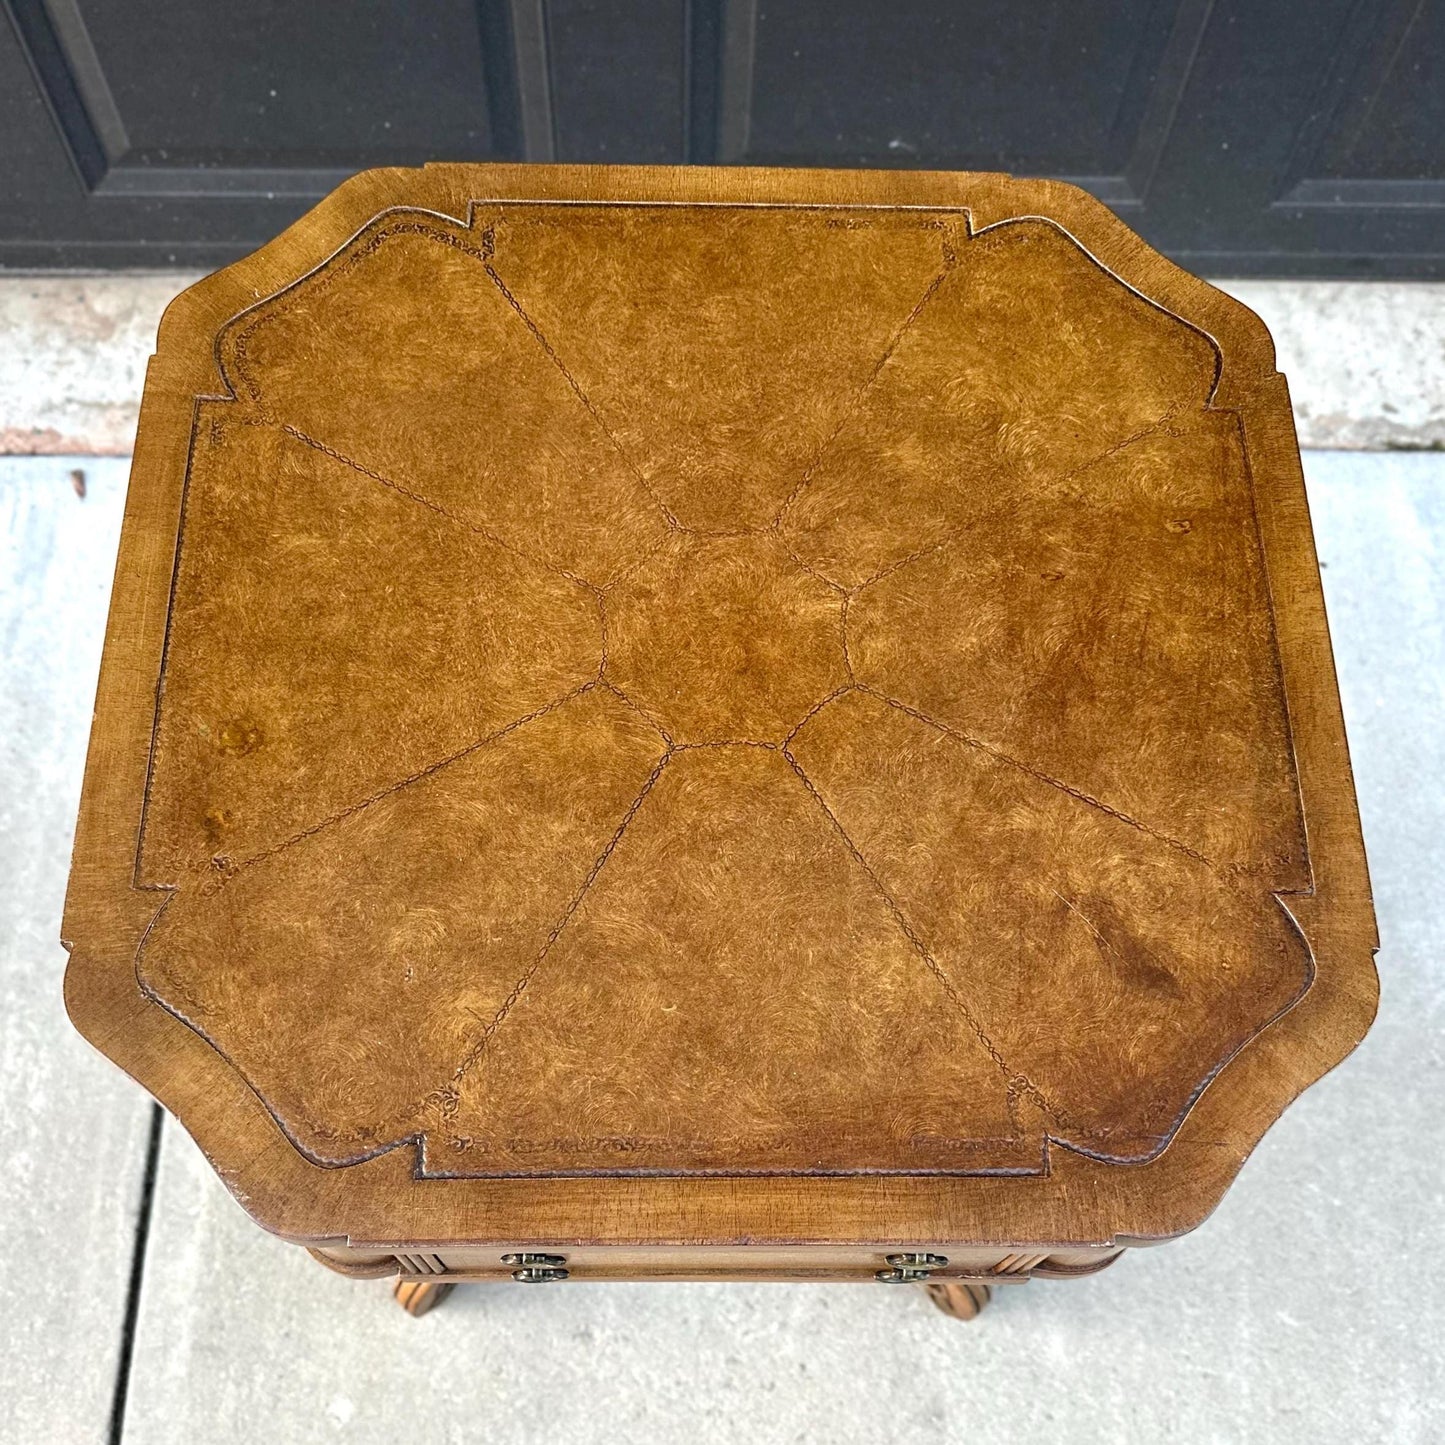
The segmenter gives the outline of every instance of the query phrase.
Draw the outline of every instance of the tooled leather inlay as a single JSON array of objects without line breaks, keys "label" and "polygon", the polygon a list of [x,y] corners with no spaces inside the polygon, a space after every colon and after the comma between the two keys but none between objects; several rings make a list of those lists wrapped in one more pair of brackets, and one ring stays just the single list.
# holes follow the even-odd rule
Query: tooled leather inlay
[{"label": "tooled leather inlay", "polygon": [[591,1173],[1038,1173],[1053,1142],[1121,1163],[1157,1155],[1210,1078],[1309,986],[1311,955],[1278,896],[1310,882],[1245,446],[1234,414],[1211,405],[1221,362],[1211,338],[1120,283],[1055,223],[1032,217],[973,231],[965,211],[510,202],[476,206],[466,223],[407,209],[385,212],[328,262],[226,324],[217,343],[227,394],[197,404],[137,881],[169,892],[137,955],[142,986],[224,1053],[307,1157],[340,1166],[413,1141],[424,1176]]}]

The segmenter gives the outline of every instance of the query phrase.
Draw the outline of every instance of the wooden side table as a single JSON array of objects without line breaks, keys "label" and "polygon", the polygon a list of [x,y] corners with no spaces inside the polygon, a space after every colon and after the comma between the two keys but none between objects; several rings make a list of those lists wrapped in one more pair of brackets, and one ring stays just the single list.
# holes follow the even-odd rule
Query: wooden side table
[{"label": "wooden side table", "polygon": [[67,1001],[77,1026],[179,1117],[252,1217],[347,1274],[399,1276],[399,1298],[418,1313],[456,1280],[779,1278],[923,1283],[950,1313],[971,1317],[996,1283],[1083,1274],[1201,1222],[1278,1112],[1363,1037],[1376,1001],[1370,896],[1288,397],[1265,327],[1241,305],[1173,267],[1078,189],[993,175],[443,165],[360,174],[262,251],[192,287],[169,308],[148,377],[66,913]]}]

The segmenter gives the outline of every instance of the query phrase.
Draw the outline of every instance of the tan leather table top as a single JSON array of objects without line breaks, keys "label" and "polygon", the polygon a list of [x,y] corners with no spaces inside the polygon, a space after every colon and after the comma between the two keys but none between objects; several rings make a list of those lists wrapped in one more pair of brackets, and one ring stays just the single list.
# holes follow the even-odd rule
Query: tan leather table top
[{"label": "tan leather table top", "polygon": [[66,925],[76,1023],[178,1113],[258,1220],[296,1238],[998,1238],[1075,1241],[1174,1234],[1206,1214],[1272,1117],[1360,1038],[1374,1009],[1373,920],[1287,397],[1259,320],[1157,256],[1080,191],[993,176],[455,167],[359,176],[270,247],[186,292],[166,316],[147,388]]}]

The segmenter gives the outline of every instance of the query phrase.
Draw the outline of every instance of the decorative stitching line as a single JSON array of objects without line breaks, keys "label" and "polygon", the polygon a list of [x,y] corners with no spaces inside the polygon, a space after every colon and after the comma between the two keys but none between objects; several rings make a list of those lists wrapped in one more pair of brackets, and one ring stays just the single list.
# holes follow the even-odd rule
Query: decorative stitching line
[{"label": "decorative stitching line", "polygon": [[942,538],[891,563],[867,577],[852,589],[852,595],[858,594],[912,563],[948,547],[973,526],[973,521],[952,528]]},{"label": "decorative stitching line", "polygon": [[[339,278],[373,253],[393,234],[413,234],[439,243],[480,260],[486,259],[479,249],[470,245],[459,235],[446,232],[424,222],[387,220],[378,226],[376,217],[321,264],[273,295],[265,297],[239,314],[218,333],[215,351],[219,370],[223,379],[235,395],[221,352],[231,325],[242,316],[250,315],[251,319],[237,331],[230,343],[236,362],[236,371],[253,403],[265,414],[258,389],[248,373],[248,347],[252,335],[265,322],[290,310],[302,287],[311,294],[329,287]],[[417,208],[396,208],[382,214],[383,218],[398,211],[414,215]],[[455,218],[426,213],[461,226]]]},{"label": "decorative stitching line", "polygon": [[1236,411],[1229,411],[1243,469],[1245,486],[1252,522],[1259,581],[1269,616],[1270,642],[1269,646],[1290,766],[1291,792],[1299,823],[1300,864],[1309,884],[1302,890],[1276,890],[1276,897],[1285,892],[1314,893],[1314,875],[1309,837],[1309,824],[1300,787],[1300,775],[1294,724],[1280,650],[1278,621],[1274,594],[1275,588],[1270,572],[1256,497],[1253,469],[1241,415]]},{"label": "decorative stitching line", "polygon": [[851,669],[850,672],[850,682],[821,698],[810,708],[785,737],[781,746],[785,749],[791,746],[794,739],[811,719],[832,702],[848,693],[857,689],[858,685],[855,680],[851,680]]},{"label": "decorative stitching line", "polygon": [[846,596],[849,589],[825,575],[806,562],[779,535],[779,544],[789,559],[801,570],[825,585],[830,589]]},{"label": "decorative stitching line", "polygon": [[[1248,1045],[1297,1006],[1313,986],[1317,972],[1316,960],[1308,939],[1280,893],[1272,890],[1271,895],[1287,919],[1303,949],[1305,962],[1304,977],[1298,989],[1265,1021],[1226,1051],[1198,1082],[1165,1130],[1159,1133],[1140,1133],[1133,1137],[1153,1140],[1156,1146],[1144,1155],[1115,1155],[1061,1138],[1055,1141],[1075,1153],[1110,1164],[1144,1164],[1155,1160],[1172,1141],[1188,1115],[1209,1086]],[[1114,1125],[1072,1130],[1079,1139],[1105,1140],[1116,1134],[1129,1134],[1127,1126]]]},{"label": "decorative stitching line", "polygon": [[944,970],[940,966],[903,911],[831,809],[816,786],[787,747],[782,747],[782,755],[829,821],[855,861],[869,879],[905,937],[939,983],[947,996],[965,1020],[1011,1087],[1030,1096],[1046,1114],[1065,1127],[1070,1127],[1069,1117],[1023,1073],[1014,1069],[994,1043]]},{"label": "decorative stitching line", "polygon": [[[1088,795],[1044,774],[1022,762],[998,751],[981,742],[981,740],[971,738],[954,730],[932,718],[913,709],[895,699],[885,697],[874,689],[865,687],[860,690],[868,691],[871,694],[878,697],[890,706],[897,707],[904,712],[917,717],[922,721],[944,733],[964,742],[968,745],[978,747],[996,757],[1000,760],[1006,762],[1027,772],[1045,782],[1060,789],[1068,794],[1097,808],[1109,815],[1117,818],[1124,822],[1156,837],[1174,847],[1178,848],[1192,856],[1208,864],[1209,860],[1202,855],[1195,853],[1186,846],[1171,838],[1167,835],[1162,834],[1135,820],[1125,815],[1120,813]],[[1220,371],[1222,370],[1222,359],[1217,342],[1214,341],[1214,338],[1193,323],[1189,322],[1184,318],[1138,291],[1121,277],[1100,261],[1084,248],[1065,228],[1049,218],[1045,217],[1036,217],[1032,218],[1020,217],[1011,217],[999,222],[994,223],[994,226],[986,227],[976,233],[972,231],[971,218],[965,211],[965,222],[968,228],[968,234],[971,236],[975,234],[981,234],[985,231],[1020,220],[1029,219],[1041,221],[1054,227],[1071,240],[1096,266],[1128,290],[1141,297],[1145,302],[1177,320],[1181,321],[1185,325],[1196,332],[1210,342],[1215,351],[1216,361],[1215,389],[1217,389]],[[474,249],[465,245],[455,238],[444,235],[428,227],[414,225],[402,227],[399,226],[390,228],[396,230],[409,230],[428,235],[449,245],[473,255],[479,254]],[[1154,426],[1141,433],[1136,434],[1134,437],[1126,438],[1124,442],[1116,445],[1100,455],[1100,457],[1092,459],[1089,463],[1082,464],[1080,467],[1072,469],[1068,472],[1064,474],[1064,479],[1076,475],[1087,467],[1096,463],[1104,457],[1112,454],[1123,446],[1130,444],[1144,435],[1147,435],[1150,430],[1156,429],[1161,424],[1157,423]],[[1180,1120],[1191,1106],[1194,1101],[1207,1085],[1228,1062],[1233,1057],[1232,1053],[1218,1065],[1200,1084],[1194,1095],[1181,1113]],[[788,753],[785,745],[783,751],[789,758],[790,763],[799,774],[804,782],[818,799],[820,804],[828,815],[832,817],[831,812],[823,801],[821,797],[812,786],[810,780],[804,775],[794,759]],[[658,765],[652,776],[644,786],[644,792],[634,803],[632,812],[640,805],[643,796],[645,796],[646,791],[660,774],[671,753],[664,755],[659,761]],[[847,839],[846,833],[842,833],[841,827],[838,828],[840,832],[859,861],[865,869],[871,873],[866,862],[852,845],[851,840]],[[609,690],[622,697],[625,702],[636,710],[640,712],[633,703],[616,689],[604,681],[601,685],[608,686]],[[945,236],[944,245],[945,257],[950,265],[954,258],[952,254],[946,237]],[[1308,947],[1308,941],[1303,938],[1302,932],[1300,935],[1305,946],[1307,958],[1311,966],[1310,971],[1312,977],[1313,967],[1313,960]],[[1100,1129],[1096,1130],[1084,1131],[1086,1136],[1091,1135],[1097,1136],[1116,1131],[1108,1129]],[[1282,898],[1276,892],[1275,896],[1277,901],[1293,923],[1293,917],[1290,913]],[[371,242],[367,249],[374,249],[374,246],[379,243],[385,233],[379,233],[373,237]],[[580,692],[585,692],[598,685],[598,679],[595,679],[576,691]],[[830,698],[824,699],[812,709],[808,715],[810,717],[822,706],[826,704],[835,694],[830,696]],[[850,589],[846,595],[851,598],[852,594],[860,589],[864,586],[871,585],[871,581],[876,579],[870,579],[869,581],[859,585],[859,588],[854,589]],[[346,265],[359,258],[360,254],[364,254],[364,252],[354,252],[351,256],[347,258]],[[540,715],[540,711],[549,711],[551,707],[556,706],[568,699],[564,698],[556,700],[553,704],[549,704],[548,708],[540,710],[538,715]],[[163,904],[161,909],[146,930],[148,935],[150,931],[150,927],[154,926],[156,920],[164,910],[165,905]],[[527,721],[531,718],[518,719],[520,720],[501,731],[508,731],[511,727],[522,725],[520,724]],[[628,571],[633,570],[646,558],[642,558],[630,565]],[[445,766],[447,762],[455,759],[445,759],[440,763],[433,766],[435,767]],[[583,581],[582,584],[595,592],[600,590]],[[324,284],[331,277],[323,275],[318,279]],[[163,1007],[169,1007],[164,1000],[157,998],[157,1002]],[[1303,996],[1303,992],[1308,990],[1310,980],[1307,979],[1305,986],[1300,995]],[[149,792],[150,772],[148,768],[147,785],[147,792]],[[162,677],[158,682],[158,694],[160,691],[160,681],[163,681],[164,671],[164,667],[162,670]],[[416,497],[415,499],[423,501],[424,504],[430,505],[424,498]],[[953,538],[947,538],[940,545],[946,545]],[[630,819],[625,817],[622,827],[625,827]],[[482,535],[488,535],[479,528],[472,529],[482,533]],[[405,489],[399,488],[396,489],[408,495],[413,495],[415,494],[405,493]],[[794,560],[799,561],[799,565],[803,566],[805,570],[810,570],[796,558]],[[412,780],[404,780],[404,782],[395,786],[405,786],[406,782]],[[157,717],[159,713],[159,696],[158,696],[157,705]],[[1172,1136],[1172,1132],[1167,1136],[1157,1136],[1163,1139]],[[787,506],[791,504],[791,497],[785,505],[785,511]],[[165,887],[165,885],[142,885],[146,886]],[[651,555],[651,552],[656,550],[655,545],[647,555]],[[341,460],[346,461],[350,464],[349,460],[341,456]],[[667,510],[664,505],[664,515],[668,515]],[[936,207],[923,208],[925,209],[936,210]],[[222,1052],[224,1058],[224,1052],[217,1046],[218,1052]],[[904,561],[915,560],[912,556]],[[1210,400],[1212,403],[1213,393],[1211,390]],[[1179,1120],[1175,1120],[1175,1126],[1176,1130]],[[564,572],[560,575],[569,576],[571,575]],[[838,826],[836,819],[833,819],[835,826]],[[377,477],[377,479],[384,481],[387,479]],[[414,1140],[420,1136],[410,1136]],[[926,550],[935,550],[938,548],[934,547]],[[550,564],[543,563],[542,566],[550,566]],[[560,571],[560,569],[553,568],[550,570]],[[1290,1005],[1286,1005],[1286,1010],[1294,1001],[1292,1000]],[[645,479],[639,478],[646,485]],[[440,511],[441,509],[433,507],[434,510]],[[582,581],[580,579],[572,578],[572,580]],[[515,551],[518,549],[512,548],[507,549]],[[1266,580],[1268,576],[1267,567],[1266,569]],[[364,803],[358,806],[365,806],[368,804]],[[603,860],[599,860],[598,868]],[[543,340],[539,333],[538,339]],[[357,470],[365,471],[364,467]],[[518,555],[526,556],[525,552]],[[1299,925],[1295,924],[1296,932]],[[889,571],[897,569],[890,567]],[[179,553],[178,558],[177,566],[179,566]],[[318,826],[327,826],[324,823]],[[396,1142],[409,1142],[405,1140]],[[650,493],[651,487],[647,487]],[[1121,1160],[1113,1162],[1125,1162]],[[368,472],[367,475],[374,475]],[[1251,489],[1252,487],[1252,477],[1251,479]],[[680,528],[678,530],[688,530]],[[1273,601],[1271,596],[1271,606]],[[198,1028],[197,1032],[202,1032]],[[303,1149],[303,1153],[308,1152]],[[1078,1152],[1088,1152],[1082,1150]],[[821,574],[814,574],[817,575],[821,577]],[[763,745],[766,746],[775,746],[773,745]],[[285,1128],[284,1123],[281,1127]],[[1095,1156],[1098,1157],[1107,1157],[1105,1156]],[[500,539],[491,539],[495,541]],[[527,560],[536,560],[530,558]],[[826,581],[829,579],[820,579]],[[459,754],[455,756],[460,756],[463,754]],[[367,800],[368,803],[373,800]],[[356,811],[354,809],[347,811]],[[280,846],[289,846],[285,844]],[[137,858],[137,867],[139,862]],[[545,348],[545,341],[543,341],[544,346]],[[564,375],[566,374],[564,367]],[[584,403],[586,399],[583,397]],[[600,425],[600,417],[598,420]],[[443,511],[443,515],[447,515]],[[660,541],[657,545],[661,545]],[[619,828],[619,836],[621,831]],[[297,836],[305,836],[304,834]],[[561,925],[559,925],[559,933]],[[385,1152],[384,1150],[377,1152]],[[490,266],[487,267],[490,271]],[[808,720],[805,717],[804,721]],[[614,446],[616,444],[614,439]],[[484,739],[483,742],[488,741]],[[344,816],[344,814],[337,816]],[[661,540],[665,541],[665,538]],[[614,581],[618,579],[614,578]]]},{"label": "decorative stitching line", "polygon": [[578,908],[657,782],[673,755],[673,749],[669,748],[661,756],[559,919],[548,935],[536,957],[520,978],[481,1035],[456,1068],[450,1084],[432,1096],[445,1116],[454,1111],[457,1103],[456,1086],[482,1055],[544,961]]},{"label": "decorative stitching line", "polygon": [[[142,973],[141,963],[152,932],[178,893],[175,885],[143,885],[167,894],[147,925],[137,945],[134,963],[134,972],[138,988],[143,995],[206,1042],[237,1075],[251,1092],[283,1135],[302,1157],[321,1167],[346,1167],[379,1156],[399,1147],[416,1142],[421,1136],[414,1131],[388,1142],[342,1159],[329,1159],[316,1152],[300,1137],[293,1125],[271,1098],[262,1092],[243,1066],[202,1023],[152,986]],[[298,1099],[295,1113],[312,1132],[323,1137],[338,1137],[338,1131],[318,1125]]]},{"label": "decorative stitching line", "polygon": [[600,678],[600,685],[617,698],[660,735],[669,751],[674,748],[674,740],[663,724],[644,709],[628,694],[609,678],[604,676]]},{"label": "decorative stitching line", "polygon": [[631,562],[618,572],[599,590],[605,594],[619,586],[643,567],[648,562],[680,532],[686,532],[685,528],[666,530],[656,541]]},{"label": "decorative stitching line", "polygon": [[1168,409],[1153,421],[1081,463],[1065,471],[1053,479],[1056,485],[1065,483],[1101,464],[1105,461],[1141,441],[1160,433],[1178,437],[1183,434],[1172,429],[1170,425],[1181,410],[1181,404],[1176,404]]},{"label": "decorative stitching line", "polygon": [[[507,206],[522,210],[526,208],[587,209],[682,210],[777,211],[810,213],[833,212],[864,212],[861,224],[871,228],[889,225],[896,214],[898,229],[918,229],[913,213],[929,216],[956,216],[966,221],[970,214],[969,206],[945,202],[931,203],[909,203],[892,200],[873,202],[803,202],[778,199],[755,201],[736,200],[607,198],[517,197],[501,195],[471,199],[468,204],[469,216],[483,207]],[[524,224],[539,224],[543,218],[518,217]],[[937,230],[939,222],[926,221],[924,227]]]},{"label": "decorative stitching line", "polygon": [[974,230],[971,211],[965,211],[964,223],[970,240],[1011,225],[1027,222],[1044,224],[1059,232],[1090,262],[1112,280],[1148,306],[1178,322],[1208,343],[1214,355],[1214,372],[1210,389],[1204,405],[1212,408],[1222,377],[1223,351],[1217,339],[1202,327],[1157,301],[1129,282],[1092,252],[1066,227],[1053,218],[1039,215],[1018,215],[1006,217]]},{"label": "decorative stitching line", "polygon": [[693,750],[747,747],[770,751],[779,751],[781,745],[774,742],[752,739],[730,739],[725,738],[674,744],[672,752],[681,752]]},{"label": "decorative stitching line", "polygon": [[407,487],[288,423],[279,423],[279,430],[317,451],[390,489],[464,529],[508,552],[593,592],[599,591],[596,585],[567,569],[529,552],[479,524],[469,521],[422,494]]},{"label": "decorative stitching line", "polygon": [[178,512],[175,550],[171,568],[159,664],[156,679],[146,766],[131,874],[131,885],[138,889],[164,889],[176,886],[141,882],[144,850],[152,800],[161,721],[161,712],[165,694],[177,592],[181,573],[187,511],[190,500],[196,440],[203,398],[197,397],[192,400],[192,421]]},{"label": "decorative stitching line", "polygon": [[201,896],[210,896],[244,869],[260,863],[333,825],[357,814],[414,783],[425,779],[598,687],[599,680],[594,678],[537,709],[474,741],[456,752],[445,757],[365,798],[334,813],[280,842],[238,862],[219,858],[213,861],[220,875],[201,887]]},{"label": "decorative stitching line", "polygon": [[1219,873],[1218,867],[1210,858],[1178,839],[1132,817],[1092,796],[985,742],[962,732],[901,701],[882,692],[866,683],[859,682],[857,689],[952,738],[1021,771],[1087,805],[1163,843]]},{"label": "decorative stitching line", "polygon": [[[1041,1141],[1039,1167],[984,1166],[980,1167],[938,1168],[904,1164],[894,1167],[820,1168],[686,1167],[608,1167],[467,1172],[421,1168],[412,1177],[427,1180],[576,1179],[805,1178],[941,1177],[960,1178],[1021,1178],[1047,1175],[1046,1141]],[[984,1140],[983,1144],[1004,1144],[1019,1149],[1018,1139]],[[401,1142],[426,1141],[423,1133]],[[426,1153],[424,1142],[418,1153]]]},{"label": "decorative stitching line", "polygon": [[[624,453],[553,350],[502,285],[490,264],[494,246],[494,228],[482,232],[483,247],[470,246],[464,239],[423,221],[389,222],[376,227],[360,246],[355,243],[368,231],[365,227],[346,244],[356,249],[343,250],[272,297],[265,298],[243,314],[252,316],[230,342],[237,376],[265,423],[276,424],[277,419],[267,414],[258,386],[249,370],[248,344],[253,334],[263,324],[290,311],[301,294],[302,283],[311,295],[327,288],[375,251],[394,234],[409,234],[437,242],[481,261],[492,281],[522,318],[581,399],[592,417],[652,499],[660,502],[645,478]],[[584,581],[561,568],[529,554],[484,529],[457,517],[420,494],[416,493],[307,437],[297,429],[283,425],[284,430],[418,502],[518,554],[574,580]],[[215,349],[218,369],[234,398],[235,388],[231,383],[222,353],[228,327],[218,335]],[[676,520],[662,507],[670,528]],[[455,218],[437,216],[442,220],[461,226]],[[471,233],[471,219],[464,228]]]},{"label": "decorative stitching line", "polygon": [[922,295],[896,331],[864,381],[857,389],[851,401],[774,517],[770,527],[775,530],[781,527],[789,511],[810,483],[818,468],[844,429],[860,411],[866,397],[907,332],[915,323],[955,266],[957,257],[948,239],[946,229],[940,223],[943,266],[932,279]]},{"label": "decorative stitching line", "polygon": [[[845,588],[813,569],[785,543],[785,549],[795,563],[831,586],[844,591],[851,598],[909,565],[948,547],[975,528],[979,519],[975,517],[949,528],[942,537],[888,564],[849,588]],[[1051,480],[1057,485],[1067,482],[1141,441],[1160,433],[1176,436],[1182,435],[1169,426],[1179,412],[1179,407],[1173,407],[1144,427],[1055,477]]]},{"label": "decorative stitching line", "polygon": [[605,677],[609,656],[609,619],[605,593],[600,589],[593,588],[593,592],[597,606],[600,631],[600,657],[597,674],[599,682]]},{"label": "decorative stitching line", "polygon": [[855,594],[847,591],[843,596],[840,606],[840,641],[845,671],[850,683],[856,683],[857,679],[849,646],[848,626],[849,610]]},{"label": "decorative stitching line", "polygon": [[483,232],[484,254],[483,262],[487,275],[547,356],[551,360],[585,409],[624,463],[657,506],[670,530],[685,530],[679,520],[620,443],[586,393],[537,324],[506,285],[492,263],[495,247],[495,227],[489,227]]}]

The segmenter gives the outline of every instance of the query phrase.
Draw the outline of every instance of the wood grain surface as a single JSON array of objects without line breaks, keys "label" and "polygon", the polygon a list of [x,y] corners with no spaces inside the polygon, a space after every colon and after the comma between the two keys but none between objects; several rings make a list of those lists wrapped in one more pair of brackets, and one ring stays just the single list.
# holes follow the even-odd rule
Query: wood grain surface
[{"label": "wood grain surface", "polygon": [[[886,1248],[953,1247],[954,1274],[1068,1272],[1199,1223],[1277,1113],[1359,1041],[1374,1014],[1373,915],[1287,391],[1264,326],[1245,308],[1163,260],[1078,189],[993,175],[441,166],[361,174],[270,245],[185,292],[167,311],[147,382],[65,922],[68,1006],[78,1027],[176,1113],[259,1223],[343,1260],[461,1248],[484,1275],[504,1245],[594,1249],[599,1274],[686,1272],[685,1249],[736,1249],[738,1270],[849,1276]],[[826,1247],[824,1257],[752,1257],[762,1247]]]}]

